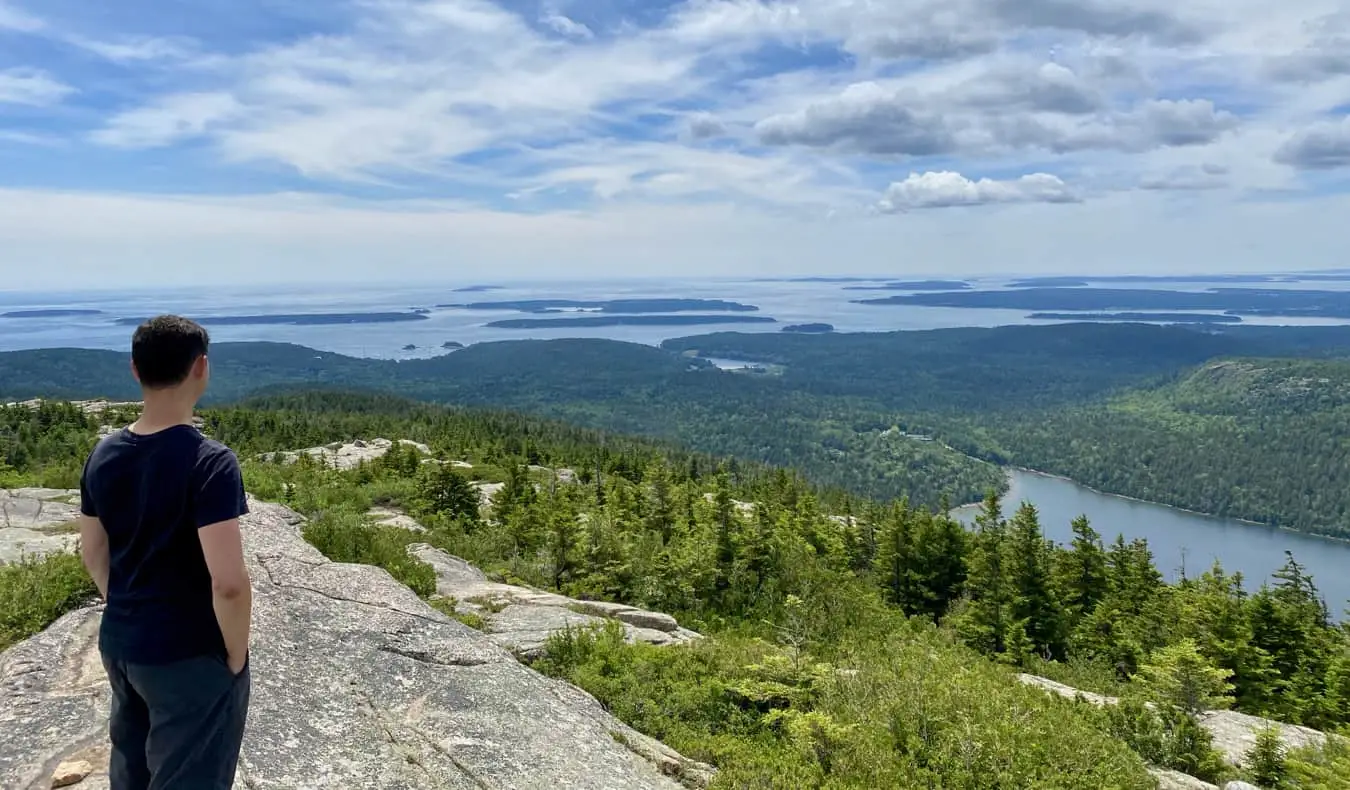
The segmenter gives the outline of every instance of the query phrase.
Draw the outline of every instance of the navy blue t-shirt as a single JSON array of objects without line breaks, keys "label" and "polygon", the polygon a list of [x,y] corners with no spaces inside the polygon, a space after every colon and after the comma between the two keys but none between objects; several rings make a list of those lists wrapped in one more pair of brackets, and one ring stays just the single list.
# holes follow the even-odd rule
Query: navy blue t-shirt
[{"label": "navy blue t-shirt", "polygon": [[194,426],[182,425],[144,436],[124,429],[101,440],[86,462],[81,483],[82,513],[99,518],[108,536],[110,564],[106,607],[100,631],[99,647],[108,658],[134,663],[159,664],[205,655],[226,655],[226,650],[213,607],[212,584],[197,532],[199,528],[245,515],[248,509],[237,457],[227,447],[202,435]]}]

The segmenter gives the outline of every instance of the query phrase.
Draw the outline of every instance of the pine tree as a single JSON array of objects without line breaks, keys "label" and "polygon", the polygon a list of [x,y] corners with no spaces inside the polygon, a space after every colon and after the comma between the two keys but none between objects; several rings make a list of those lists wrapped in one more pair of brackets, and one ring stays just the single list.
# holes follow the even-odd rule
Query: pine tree
[{"label": "pine tree", "polygon": [[727,476],[723,473],[718,475],[713,493],[714,513],[714,525],[716,537],[716,570],[715,590],[720,600],[725,597],[732,584],[736,564],[739,527],[735,503],[732,499]]},{"label": "pine tree", "polygon": [[1279,730],[1274,727],[1265,727],[1258,732],[1254,745],[1244,756],[1243,765],[1250,779],[1265,790],[1278,790],[1284,786],[1287,775],[1286,752]]},{"label": "pine tree", "polygon": [[1072,522],[1071,528],[1074,534],[1070,550],[1060,553],[1057,568],[1058,586],[1061,592],[1067,615],[1073,625],[1092,612],[1108,592],[1107,564],[1105,551],[1099,534],[1091,526],[1086,516],[1080,516]]},{"label": "pine tree", "polygon": [[916,592],[914,581],[915,558],[913,552],[913,520],[907,499],[893,505],[883,524],[874,565],[874,573],[883,590],[887,601],[899,607],[908,614],[915,614],[921,602]]},{"label": "pine tree", "polygon": [[1206,710],[1228,708],[1232,703],[1232,684],[1228,682],[1233,671],[1215,667],[1206,660],[1193,640],[1184,639],[1174,644],[1161,648],[1153,653],[1148,664],[1142,667],[1136,680],[1150,699],[1161,706],[1178,709],[1191,717]]},{"label": "pine tree", "polygon": [[1014,594],[1006,555],[1008,551],[1007,524],[1002,518],[998,494],[991,492],[985,500],[981,513],[975,519],[976,526],[966,590],[970,599],[958,626],[966,641],[987,653],[1000,654],[1006,652],[1012,623],[1012,607]]},{"label": "pine tree", "polygon": [[424,510],[456,519],[467,525],[476,525],[479,519],[480,495],[464,477],[448,464],[433,464],[424,465],[419,475],[419,499]]},{"label": "pine tree", "polygon": [[1012,593],[1011,616],[1019,624],[1036,653],[1048,653],[1051,657],[1062,658],[1064,652],[1063,625],[1060,606],[1054,592],[1051,574],[1052,561],[1051,546],[1044,538],[1034,505],[1028,502],[1021,505],[1011,521],[1008,539]]},{"label": "pine tree", "polygon": [[562,590],[564,582],[572,578],[576,570],[576,546],[579,533],[578,515],[565,496],[559,496],[551,500],[548,526],[549,534],[549,549],[551,560],[551,576],[554,589]]},{"label": "pine tree", "polygon": [[952,603],[964,594],[967,576],[967,533],[961,524],[947,514],[947,510],[939,509],[936,513],[920,512],[914,542],[914,563],[916,584],[919,594],[921,612],[934,619],[945,615]]}]

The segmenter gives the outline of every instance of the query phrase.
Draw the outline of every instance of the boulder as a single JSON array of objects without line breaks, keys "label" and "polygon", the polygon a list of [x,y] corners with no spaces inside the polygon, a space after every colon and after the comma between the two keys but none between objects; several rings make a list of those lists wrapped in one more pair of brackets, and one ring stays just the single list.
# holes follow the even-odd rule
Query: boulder
[{"label": "boulder", "polygon": [[1159,782],[1158,786],[1159,790],[1218,790],[1217,786],[1180,772],[1170,770],[1153,768],[1149,771]]},{"label": "boulder", "polygon": [[700,639],[700,634],[681,627],[671,615],[642,610],[629,605],[599,601],[579,600],[551,592],[490,581],[482,572],[464,560],[426,544],[412,544],[408,551],[432,567],[437,574],[437,594],[455,599],[458,611],[475,614],[482,617],[493,640],[525,660],[533,660],[541,656],[549,637],[567,628],[599,626],[608,621],[616,621],[622,625],[627,640],[663,646],[681,644]]},{"label": "boulder", "polygon": [[1233,711],[1217,710],[1201,713],[1198,717],[1201,723],[1213,735],[1213,745],[1224,757],[1225,761],[1232,765],[1241,765],[1245,760],[1247,754],[1255,744],[1259,733],[1268,727],[1275,727],[1279,733],[1285,749],[1290,750],[1313,746],[1323,746],[1328,738],[1324,733],[1307,727],[1287,724]]},{"label": "boulder", "polygon": [[[255,592],[252,703],[235,790],[280,790],[284,788],[395,788],[561,790],[677,790],[682,784],[706,783],[712,772],[623,725],[582,690],[532,671],[487,636],[439,613],[379,568],[330,562],[300,537],[302,518],[280,505],[252,502],[253,512],[243,519],[245,549]],[[48,787],[61,764],[88,761],[93,771],[75,787],[106,789],[108,688],[97,652],[98,606],[71,611],[46,630],[0,654],[0,788]]]},{"label": "boulder", "polygon": [[373,507],[367,514],[377,526],[394,527],[422,533],[426,532],[425,528],[416,520],[397,509],[384,507]]},{"label": "boulder", "polygon": [[[1200,713],[1197,717],[1198,721],[1212,736],[1213,748],[1220,753],[1228,764],[1236,766],[1242,764],[1260,732],[1270,726],[1279,731],[1285,750],[1324,745],[1328,736],[1322,732],[1302,726],[1287,724],[1229,710],[1213,710]],[[1118,704],[1117,698],[1082,691],[1048,679],[1027,674],[1018,674],[1019,681],[1070,698],[1080,697],[1085,701],[1099,706]]]},{"label": "boulder", "polygon": [[1242,781],[1231,781],[1224,785],[1223,790],[1262,790],[1262,789],[1252,784]]},{"label": "boulder", "polygon": [[[260,459],[287,464],[295,463],[301,455],[309,455],[321,463],[336,469],[344,470],[353,469],[364,463],[368,463],[386,455],[396,442],[386,439],[379,438],[368,441],[358,440],[348,443],[335,442],[328,445],[291,451],[283,451],[261,454]],[[427,445],[409,440],[399,440],[397,444],[412,446],[425,456],[432,453]]]},{"label": "boulder", "polygon": [[76,522],[79,512],[79,492],[59,489],[26,488],[9,491],[0,489],[0,564],[14,562],[25,556],[46,554],[71,550],[76,546],[78,537]]}]

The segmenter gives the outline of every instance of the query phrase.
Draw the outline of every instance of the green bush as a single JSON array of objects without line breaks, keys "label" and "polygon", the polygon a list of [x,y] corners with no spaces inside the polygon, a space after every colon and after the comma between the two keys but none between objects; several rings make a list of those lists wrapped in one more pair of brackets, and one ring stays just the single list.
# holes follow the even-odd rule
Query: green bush
[{"label": "green bush", "polygon": [[40,557],[27,557],[16,563],[0,566],[0,651],[42,630],[64,614],[90,602],[98,593],[79,556],[71,553],[61,553]]},{"label": "green bush", "polygon": [[667,648],[625,644],[621,629],[611,623],[599,630],[574,630],[556,635],[535,667],[585,688],[625,722],[664,741],[689,757],[719,766],[715,788],[883,787],[914,788],[1065,790],[1092,787],[1145,790],[1156,786],[1138,756],[1101,730],[1091,710],[1017,684],[1006,672],[957,645],[936,629],[898,621],[888,637],[848,641],[830,663],[754,638],[726,633],[691,646]]},{"label": "green bush", "polygon": [[428,598],[436,592],[436,575],[430,565],[410,555],[407,551],[407,545],[423,540],[420,534],[402,528],[373,526],[365,522],[362,516],[352,513],[331,513],[321,515],[307,523],[303,531],[303,537],[332,561],[372,565],[383,568],[421,597]]},{"label": "green bush", "polygon": [[1286,787],[1302,790],[1341,790],[1350,785],[1350,733],[1346,733],[1343,737],[1330,739],[1324,746],[1290,751],[1286,757]]}]

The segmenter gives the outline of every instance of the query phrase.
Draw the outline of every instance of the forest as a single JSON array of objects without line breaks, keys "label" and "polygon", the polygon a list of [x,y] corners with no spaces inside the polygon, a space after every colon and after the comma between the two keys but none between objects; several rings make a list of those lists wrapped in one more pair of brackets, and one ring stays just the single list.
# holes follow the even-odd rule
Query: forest
[{"label": "forest", "polygon": [[[1343,358],[1350,346],[1350,327],[1165,327],[1129,324],[1069,324],[862,334],[720,333],[667,341],[662,349],[604,340],[517,341],[479,344],[437,358],[401,361],[358,359],[280,343],[219,344],[212,349],[214,404],[299,385],[385,391],[424,401],[511,409],[616,432],[673,441],[694,450],[796,469],[820,485],[875,498],[909,496],[916,505],[974,502],[1005,485],[998,465],[1017,465],[1063,475],[1101,490],[1205,512],[1338,537],[1350,536],[1350,464],[1345,464],[1345,415],[1339,392],[1350,380]],[[0,354],[0,398],[15,400],[36,396],[135,398],[124,355],[112,352],[57,349]],[[698,355],[763,362],[768,373],[720,372]],[[1258,379],[1227,374],[1240,369],[1265,372]]]},{"label": "forest", "polygon": [[[432,570],[405,552],[407,543],[428,541],[506,580],[669,612],[710,637],[693,647],[667,650],[625,644],[615,632],[579,632],[558,636],[538,668],[585,687],[623,719],[692,757],[721,767],[715,788],[1152,788],[1146,765],[1171,767],[1213,781],[1242,777],[1293,790],[1330,790],[1350,776],[1350,752],[1339,746],[1285,753],[1267,742],[1235,768],[1221,762],[1194,716],[1202,709],[1224,707],[1331,730],[1350,724],[1350,631],[1332,624],[1317,591],[1293,556],[1272,579],[1242,580],[1218,567],[1175,585],[1164,583],[1145,544],[1099,535],[1081,518],[1067,547],[1046,542],[1034,507],[1006,512],[994,494],[969,532],[944,513],[904,499],[862,500],[787,471],[507,413],[437,407],[379,395],[309,392],[270,396],[202,412],[205,430],[238,450],[250,492],[308,515],[305,537],[334,560],[380,564],[441,610],[473,625],[451,600],[435,598]],[[71,486],[100,423],[131,414],[93,416],[65,403],[0,408],[0,485]],[[39,629],[94,592],[73,555],[0,567],[0,648]],[[290,466],[258,459],[263,452],[380,436],[424,441],[438,460],[468,462],[469,469],[429,462],[407,445],[355,471],[339,472],[304,459]],[[1104,711],[1046,694],[1013,679],[1019,669],[1122,697],[1124,703]],[[371,524],[364,515],[375,504],[403,508],[430,529],[422,534]],[[482,479],[506,484],[483,507],[470,483]]]}]

